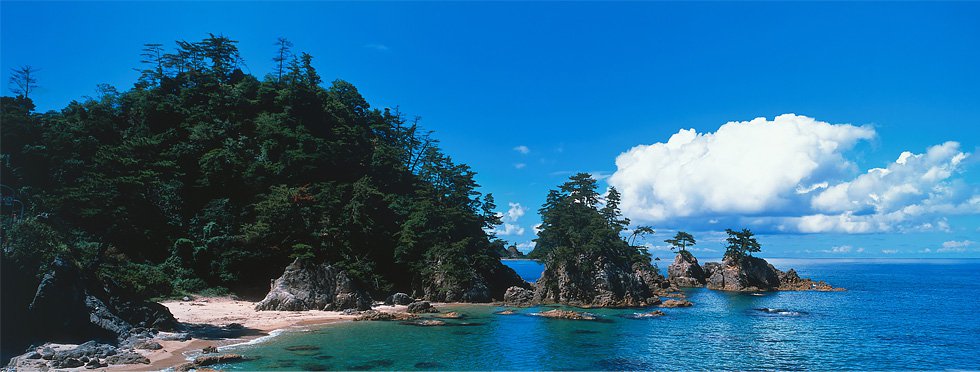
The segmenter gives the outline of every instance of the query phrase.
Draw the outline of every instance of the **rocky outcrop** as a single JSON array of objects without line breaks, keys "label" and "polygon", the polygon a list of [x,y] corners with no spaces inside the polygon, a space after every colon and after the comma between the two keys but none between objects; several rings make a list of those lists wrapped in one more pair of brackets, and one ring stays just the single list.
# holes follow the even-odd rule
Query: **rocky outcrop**
[{"label": "rocky outcrop", "polygon": [[507,288],[515,286],[525,288],[531,288],[530,284],[525,281],[512,269],[498,261],[492,263],[490,268],[484,271],[473,270],[469,275],[467,280],[458,280],[459,273],[436,272],[424,281],[424,285],[422,289],[422,298],[429,301],[438,302],[489,302],[502,299]]},{"label": "rocky outcrop", "polygon": [[694,256],[689,251],[680,251],[675,257],[674,261],[668,268],[668,275],[670,282],[679,287],[700,287],[706,285],[706,277],[704,271]]},{"label": "rocky outcrop", "polygon": [[793,268],[786,272],[780,271],[763,259],[749,256],[738,260],[727,258],[721,263],[707,263],[704,267],[707,277],[707,287],[710,289],[730,291],[762,291],[785,290],[810,290],[833,291],[842,289],[832,287],[824,282],[800,278]]},{"label": "rocky outcrop", "polygon": [[344,272],[326,263],[316,264],[308,260],[298,259],[287,266],[282,276],[272,282],[270,291],[264,299],[255,306],[256,310],[300,311],[307,310],[339,310],[350,309],[365,310],[370,308],[372,301],[370,296],[365,291],[358,289]]},{"label": "rocky outcrop", "polygon": [[548,263],[544,272],[536,284],[534,300],[538,303],[557,303],[581,307],[637,307],[646,306],[649,299],[662,292],[666,280],[649,264],[636,264],[625,262],[614,262],[606,257],[581,254],[573,259]]},{"label": "rocky outcrop", "polygon": [[800,278],[794,269],[789,269],[787,272],[777,271],[777,275],[779,278],[780,284],[777,290],[792,291],[814,290],[817,291],[843,291],[844,289],[830,286],[829,284],[823,281],[815,281],[805,278]]},{"label": "rocky outcrop", "polygon": [[534,292],[528,289],[514,286],[507,289],[504,295],[503,303],[512,306],[530,306],[534,305]]},{"label": "rocky outcrop", "polygon": [[[24,329],[28,334],[11,334],[6,336],[16,337],[19,341],[36,342],[52,341],[75,344],[95,340],[115,344],[127,337],[132,330],[141,327],[170,330],[177,326],[177,322],[166,307],[134,297],[113,284],[84,276],[78,268],[68,261],[60,258],[53,261],[48,272],[41,278],[30,304],[4,303],[4,311],[15,310],[23,315],[17,319],[19,329]],[[22,305],[24,309],[14,309]]]}]

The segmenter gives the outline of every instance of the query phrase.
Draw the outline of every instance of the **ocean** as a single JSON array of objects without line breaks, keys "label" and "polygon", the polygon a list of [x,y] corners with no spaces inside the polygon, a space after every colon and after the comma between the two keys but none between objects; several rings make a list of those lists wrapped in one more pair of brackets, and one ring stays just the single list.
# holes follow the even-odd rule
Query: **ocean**
[{"label": "ocean", "polygon": [[[980,259],[877,260],[857,259],[769,259],[779,269],[795,268],[801,276],[819,279],[849,290],[842,292],[727,293],[700,288],[685,290],[695,307],[663,309],[667,316],[632,320],[628,315],[655,309],[585,309],[601,317],[597,322],[547,319],[528,315],[550,309],[546,307],[520,309],[516,315],[495,315],[502,307],[483,305],[463,305],[452,308],[468,317],[450,321],[450,326],[422,327],[390,322],[348,322],[305,331],[288,332],[251,344],[231,347],[228,351],[258,358],[248,362],[215,366],[219,369],[240,370],[773,370],[895,370],[980,369]],[[542,265],[533,261],[504,261],[526,279],[534,281],[542,272]]]}]

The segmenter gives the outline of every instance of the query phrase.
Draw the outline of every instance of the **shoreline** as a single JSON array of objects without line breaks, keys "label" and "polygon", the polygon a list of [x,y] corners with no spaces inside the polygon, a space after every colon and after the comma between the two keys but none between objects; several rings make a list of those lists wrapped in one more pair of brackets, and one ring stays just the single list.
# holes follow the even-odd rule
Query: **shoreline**
[{"label": "shoreline", "polygon": [[[157,371],[175,367],[188,362],[202,353],[203,347],[214,346],[221,349],[253,342],[257,340],[274,337],[289,331],[298,331],[333,324],[351,321],[358,315],[346,315],[337,311],[254,311],[255,302],[237,300],[230,297],[204,297],[186,301],[166,301],[160,303],[168,308],[181,325],[190,329],[185,331],[191,335],[191,339],[186,341],[169,341],[155,340],[164,347],[158,350],[136,350],[150,360],[150,364],[111,365],[103,369],[109,371]],[[372,309],[382,312],[405,312],[406,306],[396,306],[380,305]],[[226,327],[236,323],[243,327]],[[445,304],[432,304],[439,307]]]}]

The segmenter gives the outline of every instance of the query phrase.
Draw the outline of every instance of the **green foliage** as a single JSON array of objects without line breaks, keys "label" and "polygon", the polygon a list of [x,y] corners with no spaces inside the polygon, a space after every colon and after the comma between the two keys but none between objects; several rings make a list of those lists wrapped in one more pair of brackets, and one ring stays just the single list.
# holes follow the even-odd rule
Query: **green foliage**
[{"label": "green foliage", "polygon": [[264,287],[295,257],[328,260],[345,270],[356,281],[378,291],[422,289],[432,277],[446,278],[444,282],[463,283],[500,262],[487,230],[500,223],[492,196],[479,194],[474,171],[444,154],[431,134],[395,110],[372,108],[353,85],[339,79],[324,87],[311,55],[291,52],[291,44],[282,38],[275,46],[276,71],[262,81],[241,71],[242,63],[234,39],[212,35],[200,41],[179,41],[171,52],[159,44],[144,45],[140,80],[128,92],[101,85],[99,97],[73,102],[61,110],[38,114],[27,95],[0,98],[0,120],[3,124],[0,163],[3,182],[19,192],[30,214],[47,218],[3,216],[2,243],[5,257],[39,275],[53,258],[63,254],[130,290],[151,297],[217,288]]},{"label": "green foliage", "polygon": [[753,236],[755,235],[748,229],[743,229],[740,231],[735,231],[731,229],[726,229],[725,232],[727,233],[725,259],[732,259],[736,261],[740,260],[747,255],[751,255],[752,252],[758,252],[761,250],[761,246]]},{"label": "green foliage", "polygon": [[673,238],[665,240],[663,241],[671,245],[671,250],[677,250],[680,252],[687,252],[686,248],[695,245],[696,241],[692,234],[682,231],[678,231]]}]

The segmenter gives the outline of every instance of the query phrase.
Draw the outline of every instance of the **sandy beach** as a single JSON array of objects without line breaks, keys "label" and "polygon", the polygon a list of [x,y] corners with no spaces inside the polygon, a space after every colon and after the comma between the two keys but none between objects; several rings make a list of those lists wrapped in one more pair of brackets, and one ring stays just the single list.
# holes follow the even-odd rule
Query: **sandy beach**
[{"label": "sandy beach", "polygon": [[[237,300],[229,297],[213,297],[209,298],[199,298],[189,301],[174,301],[162,302],[173,314],[177,320],[188,328],[192,338],[187,341],[159,341],[163,348],[159,350],[138,350],[150,360],[149,365],[111,365],[105,370],[116,371],[155,371],[170,368],[187,362],[188,358],[201,353],[202,349],[209,346],[221,347],[245,342],[269,335],[278,330],[300,329],[332,323],[352,320],[357,316],[344,314],[334,311],[254,311],[255,302]],[[386,312],[394,312],[405,311],[406,306],[377,306],[374,310]],[[233,323],[239,324],[243,327],[225,327]]]}]

